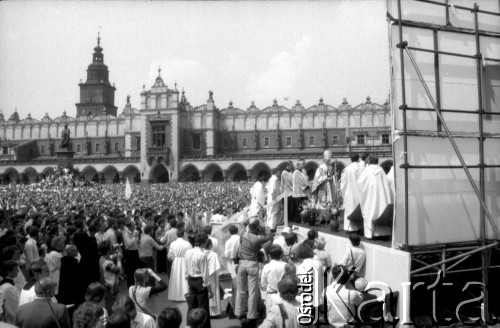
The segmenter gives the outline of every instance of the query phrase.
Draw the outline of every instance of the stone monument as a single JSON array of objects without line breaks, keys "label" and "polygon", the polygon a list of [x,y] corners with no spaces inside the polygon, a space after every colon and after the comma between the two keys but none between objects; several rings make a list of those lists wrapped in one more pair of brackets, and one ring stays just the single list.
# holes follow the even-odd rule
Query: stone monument
[{"label": "stone monument", "polygon": [[70,130],[68,128],[67,124],[66,124],[61,134],[61,139],[60,150],[56,151],[57,159],[57,169],[64,169],[66,168],[72,170],[73,168],[73,159],[74,153],[71,146]]}]

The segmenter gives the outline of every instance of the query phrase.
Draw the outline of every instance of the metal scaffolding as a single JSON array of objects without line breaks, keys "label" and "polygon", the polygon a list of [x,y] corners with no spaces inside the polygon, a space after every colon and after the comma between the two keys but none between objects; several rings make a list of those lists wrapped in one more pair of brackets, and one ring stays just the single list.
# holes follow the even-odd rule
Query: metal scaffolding
[{"label": "metal scaffolding", "polygon": [[[500,231],[492,215],[485,202],[485,168],[499,168],[497,164],[485,164],[484,144],[486,139],[496,136],[485,132],[483,124],[485,115],[500,115],[500,112],[486,112],[483,100],[484,95],[483,84],[483,61],[500,62],[500,58],[485,58],[481,52],[481,37],[500,39],[500,31],[485,31],[479,29],[478,14],[500,16],[500,12],[481,10],[476,3],[471,7],[452,5],[449,0],[443,2],[428,0],[413,0],[431,6],[444,7],[446,20],[444,25],[406,20],[402,17],[403,7],[402,0],[397,0],[397,18],[388,13],[388,19],[399,28],[399,42],[396,46],[399,50],[401,82],[401,102],[399,107],[402,117],[402,130],[397,132],[403,139],[402,163],[399,167],[404,171],[404,243],[401,248],[411,253],[412,259],[411,280],[423,277],[434,277],[439,274],[447,275],[481,270],[484,296],[484,312],[487,323],[490,318],[488,291],[490,270],[499,269],[500,265],[491,265],[492,252],[500,250]],[[480,205],[479,222],[479,240],[469,240],[461,243],[424,245],[409,245],[409,171],[420,169],[463,169]],[[440,56],[452,56],[474,60],[476,64],[478,110],[463,110],[451,108],[445,109],[441,108],[443,94],[440,85]],[[415,136],[422,137],[447,137],[461,165],[413,165],[408,160],[408,139]],[[475,55],[439,50],[438,33],[448,32],[472,35],[475,39]],[[407,59],[416,73],[425,93],[433,108],[414,107],[407,103],[407,93],[405,79],[405,59]],[[450,130],[442,113],[455,113],[477,115],[479,130],[475,133],[457,133]],[[436,131],[408,131],[408,118],[406,114],[410,111],[435,112],[437,116]],[[422,52],[434,54],[435,98],[432,94],[414,57],[412,52]],[[433,34],[433,49],[427,49],[410,44],[404,37],[404,28],[410,28],[430,30]],[[479,146],[477,150],[479,161],[478,165],[467,165],[455,140],[457,138],[472,138],[479,139]],[[450,21],[450,10],[451,9],[473,14],[474,28],[453,27]],[[475,182],[469,169],[479,169],[479,187]],[[496,238],[488,240],[486,232],[488,222]],[[481,255],[480,262],[473,260],[476,255]],[[463,267],[468,262],[470,267]]]}]

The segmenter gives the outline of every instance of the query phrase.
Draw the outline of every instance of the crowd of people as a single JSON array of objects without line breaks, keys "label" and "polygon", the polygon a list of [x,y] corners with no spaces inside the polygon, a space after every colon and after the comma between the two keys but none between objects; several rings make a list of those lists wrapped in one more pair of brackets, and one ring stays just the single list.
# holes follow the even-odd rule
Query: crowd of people
[{"label": "crowd of people", "polygon": [[[289,206],[290,221],[296,220],[302,202],[307,198],[325,208],[339,197],[338,179],[330,162],[331,154],[325,154],[325,161],[318,169],[313,181],[308,181],[300,160],[295,168],[291,161],[284,172],[274,171],[268,182],[261,178],[252,186],[248,183],[196,183],[134,184],[132,195],[127,195],[122,184],[107,185],[86,182],[80,174],[67,170],[59,171],[38,184],[0,187],[0,321],[20,327],[72,327],[79,328],[108,327],[179,327],[182,317],[178,309],[165,307],[156,296],[165,292],[169,301],[187,302],[186,322],[191,327],[211,328],[211,319],[224,313],[221,301],[228,296],[230,305],[227,310],[245,326],[280,327],[298,327],[297,314],[300,295],[304,292],[300,277],[314,268],[316,273],[313,304],[315,311],[327,311],[329,322],[338,326],[346,325],[354,316],[355,306],[370,294],[362,294],[368,282],[360,276],[365,256],[355,230],[350,236],[352,247],[347,251],[342,263],[333,263],[329,253],[325,250],[326,242],[313,230],[309,231],[307,239],[303,241],[287,226],[278,237],[276,227],[283,223],[284,205]],[[229,291],[221,289],[220,278],[227,272],[233,282]],[[326,285],[322,278],[327,267],[334,267]],[[332,293],[333,284],[340,284],[344,291]],[[324,305],[323,293],[325,289],[330,301]],[[372,156],[368,162],[375,165],[376,157]],[[348,180],[343,173],[340,186]],[[227,236],[221,237],[221,231],[227,231]]]}]

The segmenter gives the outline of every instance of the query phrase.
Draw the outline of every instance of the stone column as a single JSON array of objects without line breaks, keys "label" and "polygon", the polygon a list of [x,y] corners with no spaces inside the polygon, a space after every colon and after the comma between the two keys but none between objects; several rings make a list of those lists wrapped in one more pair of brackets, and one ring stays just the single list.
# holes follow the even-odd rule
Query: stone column
[{"label": "stone column", "polygon": [[247,171],[247,177],[249,182],[253,181],[252,176],[252,170],[250,169],[245,170]]},{"label": "stone column", "polygon": [[222,170],[222,171],[224,182],[227,182],[228,180],[228,171],[226,170]]},{"label": "stone column", "polygon": [[119,172],[119,178],[120,182],[124,183],[125,181],[125,173],[123,172]]},{"label": "stone column", "polygon": [[2,173],[1,175],[0,173],[0,185],[4,185],[6,180],[6,175]]},{"label": "stone column", "polygon": [[204,171],[202,170],[199,171],[199,176],[200,180],[198,181],[203,182],[204,182]]},{"label": "stone column", "polygon": [[21,173],[19,177],[20,177],[19,180],[20,180],[20,184],[27,184],[27,181],[28,179],[26,175],[27,174]]},{"label": "stone column", "polygon": [[102,184],[105,183],[105,179],[104,174],[103,172],[98,172],[98,182]]}]

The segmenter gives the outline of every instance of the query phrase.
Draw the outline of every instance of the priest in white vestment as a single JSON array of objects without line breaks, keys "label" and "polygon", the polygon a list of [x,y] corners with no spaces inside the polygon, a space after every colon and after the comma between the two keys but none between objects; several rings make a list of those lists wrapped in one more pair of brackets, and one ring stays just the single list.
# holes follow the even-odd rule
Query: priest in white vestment
[{"label": "priest in white vestment", "polygon": [[303,171],[304,165],[304,159],[297,162],[296,170],[293,173],[293,190],[292,194],[294,206],[293,211],[293,219],[296,223],[301,221],[300,214],[302,207],[302,203],[308,200],[308,193],[309,183],[307,175]]},{"label": "priest in white vestment", "polygon": [[331,160],[332,160],[332,154],[330,150],[326,150],[324,153],[324,160],[322,164],[317,168],[312,185],[312,189],[311,189],[314,201],[316,203],[319,210],[325,210],[328,203],[332,203],[337,201],[337,182],[335,178],[335,170]]},{"label": "priest in white vestment", "polygon": [[[293,175],[294,167],[292,161],[287,161],[285,170],[282,171],[281,176],[281,192],[286,193],[289,195],[286,199],[287,213],[287,222],[291,222],[293,215],[293,199],[292,195],[293,191]],[[283,206],[285,206],[285,200],[283,200]],[[285,208],[284,211],[285,214]]]},{"label": "priest in white vestment", "polygon": [[[342,171],[340,186],[343,198],[344,214],[344,231],[358,231],[363,227],[363,223],[360,208],[360,196],[358,188],[357,181],[361,173],[359,162],[359,155],[357,154],[351,157],[352,163]],[[352,222],[349,218],[354,220]]]},{"label": "priest in white vestment", "polygon": [[388,208],[388,206],[393,204],[393,200],[391,188],[385,172],[378,164],[378,158],[374,155],[370,155],[368,159],[368,164],[358,180],[358,187],[360,194],[361,209],[364,221],[364,236],[367,238],[371,238],[381,236],[387,236],[391,235],[392,227],[388,226],[375,225],[374,222],[380,219],[382,215]]},{"label": "priest in white vestment", "polygon": [[[267,210],[267,225],[271,230],[276,229],[276,226],[283,224],[283,201],[279,201]],[[280,172],[273,168],[272,175],[267,184],[267,205],[274,201],[281,193],[280,180]]]},{"label": "priest in white vestment", "polygon": [[168,255],[168,260],[172,262],[168,293],[168,300],[175,301],[186,301],[184,294],[188,293],[189,289],[185,274],[186,270],[186,265],[184,256],[187,250],[192,249],[191,244],[183,238],[185,233],[182,229],[177,231],[177,239],[170,244]]},{"label": "priest in white vestment", "polygon": [[210,312],[209,314],[211,317],[220,315],[222,313],[221,304],[220,288],[219,279],[219,272],[221,268],[217,253],[212,250],[213,245],[211,240],[209,239],[206,246],[205,253],[207,256],[207,260],[209,275],[209,282],[213,292],[213,297],[209,301]]},{"label": "priest in white vestment", "polygon": [[264,177],[259,177],[259,179],[252,187],[250,191],[251,195],[251,200],[249,212],[249,217],[259,216],[259,212],[262,210],[265,205],[266,197],[264,182]]}]

